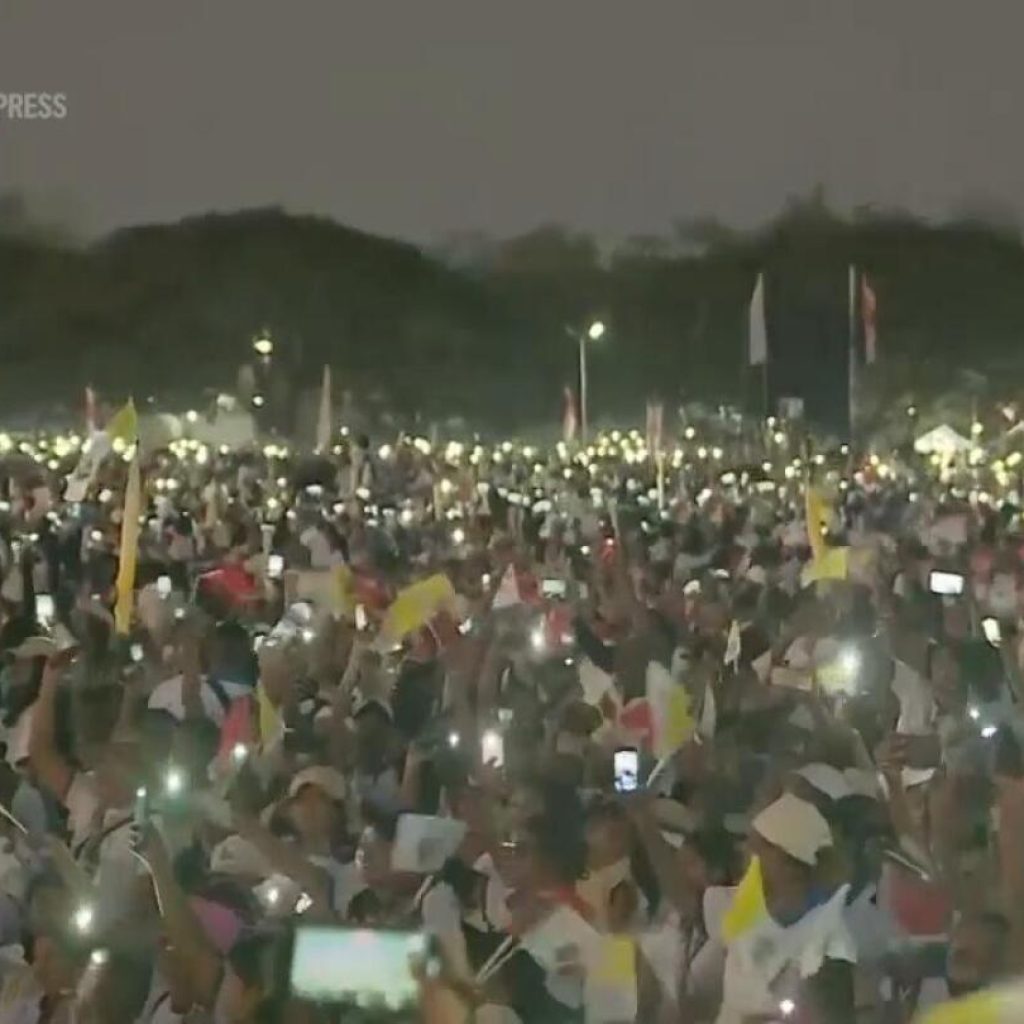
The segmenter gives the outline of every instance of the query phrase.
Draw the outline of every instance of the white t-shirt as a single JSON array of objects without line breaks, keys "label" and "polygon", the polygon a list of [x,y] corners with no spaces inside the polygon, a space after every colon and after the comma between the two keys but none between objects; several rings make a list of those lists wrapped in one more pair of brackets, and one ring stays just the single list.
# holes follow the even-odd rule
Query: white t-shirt
[{"label": "white t-shirt", "polygon": [[[156,686],[150,695],[147,706],[153,710],[165,710],[171,714],[179,721],[184,721],[185,711],[182,692],[183,686],[183,677],[178,675],[164,681]],[[226,716],[226,708],[215,690],[204,680],[200,693],[203,708],[207,717],[217,725],[222,725]],[[229,701],[254,692],[252,687],[242,684],[227,682],[222,682],[220,686]]]},{"label": "white t-shirt", "polygon": [[778,1014],[783,998],[796,999],[801,980],[814,976],[827,958],[856,962],[855,943],[844,922],[845,900],[850,887],[842,885],[826,903],[811,910],[791,926],[784,927],[767,915],[758,923],[728,943],[723,981],[723,1001],[716,1024],[742,1024],[750,1016]]},{"label": "white t-shirt", "polygon": [[343,917],[347,916],[351,902],[360,893],[366,890],[367,886],[358,867],[354,862],[342,863],[332,857],[318,856],[309,856],[309,862],[327,872],[331,879],[333,909]]},{"label": "white t-shirt", "polygon": [[396,770],[392,767],[387,767],[378,775],[372,776],[363,772],[356,772],[353,781],[353,789],[359,801],[364,801],[380,808],[397,810],[401,804],[401,783]]},{"label": "white t-shirt", "polygon": [[[935,731],[937,709],[926,681],[919,673],[901,661],[896,661],[891,687],[900,704],[900,713],[895,731],[905,735],[929,735]],[[910,787],[928,781],[934,774],[934,769],[903,768],[902,775],[904,786]]]}]

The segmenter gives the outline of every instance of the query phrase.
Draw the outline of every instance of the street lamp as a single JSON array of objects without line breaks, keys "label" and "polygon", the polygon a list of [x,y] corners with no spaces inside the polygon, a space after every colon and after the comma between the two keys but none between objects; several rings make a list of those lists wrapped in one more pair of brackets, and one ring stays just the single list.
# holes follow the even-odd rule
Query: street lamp
[{"label": "street lamp", "polygon": [[269,336],[264,334],[257,337],[253,343],[253,349],[258,355],[264,358],[269,358],[273,351],[273,344]]},{"label": "street lamp", "polygon": [[578,334],[579,358],[580,427],[580,439],[584,444],[587,439],[588,416],[587,407],[588,384],[586,351],[588,341],[599,341],[606,332],[606,326],[601,320],[593,320],[586,329]]}]

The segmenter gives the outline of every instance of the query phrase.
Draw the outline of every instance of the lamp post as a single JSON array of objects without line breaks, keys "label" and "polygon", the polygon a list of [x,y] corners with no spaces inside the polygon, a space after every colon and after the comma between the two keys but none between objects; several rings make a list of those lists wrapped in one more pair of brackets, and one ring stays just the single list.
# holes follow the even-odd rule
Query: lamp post
[{"label": "lamp post", "polygon": [[591,341],[597,341],[605,334],[606,328],[604,322],[595,319],[586,329],[578,334],[579,362],[580,427],[580,437],[582,442],[586,443],[588,428],[588,386],[587,363],[587,343]]}]

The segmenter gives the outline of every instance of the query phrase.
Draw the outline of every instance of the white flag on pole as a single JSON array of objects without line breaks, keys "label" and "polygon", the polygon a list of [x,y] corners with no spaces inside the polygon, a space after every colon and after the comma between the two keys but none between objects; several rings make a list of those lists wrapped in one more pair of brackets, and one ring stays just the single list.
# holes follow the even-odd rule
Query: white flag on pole
[{"label": "white flag on pole", "polygon": [[753,366],[766,364],[767,359],[767,338],[764,303],[764,286],[762,274],[758,274],[750,304],[749,321],[749,365]]},{"label": "white flag on pole", "polygon": [[331,375],[330,366],[325,364],[323,371],[322,388],[317,424],[316,441],[316,451],[323,453],[330,452],[332,436],[332,416]]}]

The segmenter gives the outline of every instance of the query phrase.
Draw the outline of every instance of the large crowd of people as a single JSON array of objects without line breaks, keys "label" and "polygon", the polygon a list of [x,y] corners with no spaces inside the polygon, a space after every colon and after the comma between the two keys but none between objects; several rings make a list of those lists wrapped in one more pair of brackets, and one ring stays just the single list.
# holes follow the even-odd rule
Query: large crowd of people
[{"label": "large crowd of people", "polygon": [[0,777],[0,1024],[247,1024],[424,1019],[434,1024],[698,1024],[900,1024],[957,1006],[1009,1005],[1024,964],[1024,776],[1020,625],[1024,527],[1006,463],[789,448],[767,431],[763,451],[718,446],[688,431],[663,451],[628,432],[549,448],[339,435],[333,450],[302,456],[279,445],[235,452],[182,441],[153,452],[117,444],[76,476],[77,446],[44,439],[9,444],[0,469],[0,711],[5,752]]}]

